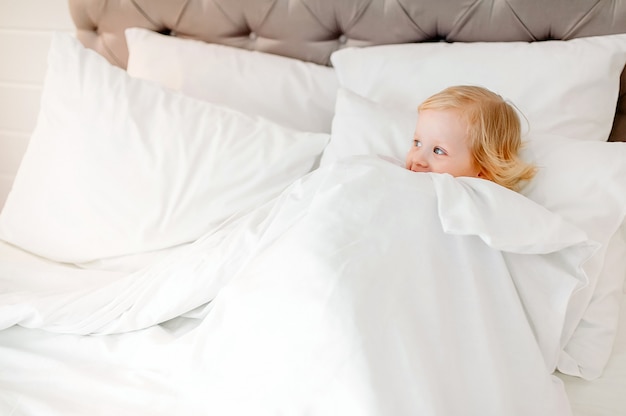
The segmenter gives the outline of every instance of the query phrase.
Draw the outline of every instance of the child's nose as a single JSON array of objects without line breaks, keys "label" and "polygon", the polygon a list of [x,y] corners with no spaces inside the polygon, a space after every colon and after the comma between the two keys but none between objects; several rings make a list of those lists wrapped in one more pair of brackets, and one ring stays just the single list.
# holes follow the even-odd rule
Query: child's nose
[{"label": "child's nose", "polygon": [[413,162],[417,165],[424,167],[428,166],[428,162],[426,156],[425,158],[424,152],[419,151],[421,152],[415,152]]},{"label": "child's nose", "polygon": [[411,165],[410,169],[414,171],[416,171],[428,168],[428,162],[427,158],[423,155],[423,152],[414,152],[411,159]]}]

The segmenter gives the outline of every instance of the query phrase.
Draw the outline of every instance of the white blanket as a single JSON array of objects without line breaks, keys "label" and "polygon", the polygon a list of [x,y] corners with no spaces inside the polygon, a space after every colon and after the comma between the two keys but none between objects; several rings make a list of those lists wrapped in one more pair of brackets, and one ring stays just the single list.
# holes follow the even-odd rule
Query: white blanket
[{"label": "white blanket", "polygon": [[176,368],[170,380],[178,386],[178,414],[269,415],[281,414],[296,415],[571,415],[561,384],[551,376],[561,344],[561,332],[571,294],[587,282],[581,266],[595,248],[579,230],[521,196],[484,180],[411,172],[379,159],[358,156],[323,168],[294,183],[278,199],[242,217],[225,223],[222,228],[138,271],[129,273],[87,270],[40,261],[26,269],[18,256],[0,262],[0,329],[16,325],[77,334],[126,332],[155,325],[205,305],[199,326],[162,346],[161,351]]}]

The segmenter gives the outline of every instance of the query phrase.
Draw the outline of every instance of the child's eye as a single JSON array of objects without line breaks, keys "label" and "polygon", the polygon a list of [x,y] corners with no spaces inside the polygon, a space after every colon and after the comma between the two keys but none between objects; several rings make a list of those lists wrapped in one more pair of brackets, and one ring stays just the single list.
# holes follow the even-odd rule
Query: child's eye
[{"label": "child's eye", "polygon": [[422,145],[422,144],[419,140],[415,139],[414,138],[414,143],[415,147],[421,147]]},{"label": "child's eye", "polygon": [[445,150],[439,147],[435,147],[433,150],[434,153],[438,155],[445,155],[447,154]]}]

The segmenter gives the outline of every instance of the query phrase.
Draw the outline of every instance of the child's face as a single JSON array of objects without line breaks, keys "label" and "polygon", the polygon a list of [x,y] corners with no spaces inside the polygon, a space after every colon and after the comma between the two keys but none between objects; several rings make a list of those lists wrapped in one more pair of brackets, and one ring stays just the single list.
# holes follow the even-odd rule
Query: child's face
[{"label": "child's face", "polygon": [[479,171],[476,167],[468,145],[467,132],[467,124],[455,110],[436,110],[428,109],[420,112],[416,126],[413,143],[406,157],[406,168],[416,172],[448,173],[454,176],[466,176],[475,177],[479,176]]}]

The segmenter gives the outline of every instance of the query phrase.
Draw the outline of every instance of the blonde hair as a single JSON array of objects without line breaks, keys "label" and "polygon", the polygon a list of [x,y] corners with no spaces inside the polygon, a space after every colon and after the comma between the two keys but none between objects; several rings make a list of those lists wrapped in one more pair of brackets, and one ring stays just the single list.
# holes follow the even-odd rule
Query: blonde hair
[{"label": "blonde hair", "polygon": [[513,190],[518,190],[521,181],[530,180],[536,172],[536,168],[520,159],[518,153],[522,146],[520,121],[515,109],[499,95],[485,88],[474,86],[461,85],[449,87],[425,100],[418,108],[418,113],[424,110],[457,110],[468,126],[468,137],[470,149],[475,163],[479,169],[481,177],[492,181]]}]

